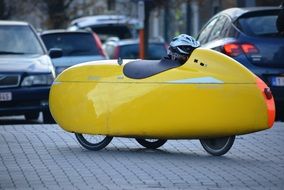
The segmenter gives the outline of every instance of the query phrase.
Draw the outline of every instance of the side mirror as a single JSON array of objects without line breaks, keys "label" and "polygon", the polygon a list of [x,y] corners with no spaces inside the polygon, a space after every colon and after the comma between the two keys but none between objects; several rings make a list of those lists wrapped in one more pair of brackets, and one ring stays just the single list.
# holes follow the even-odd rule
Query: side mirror
[{"label": "side mirror", "polygon": [[63,53],[62,49],[58,48],[52,48],[49,50],[49,54],[50,58],[57,58],[62,57]]}]

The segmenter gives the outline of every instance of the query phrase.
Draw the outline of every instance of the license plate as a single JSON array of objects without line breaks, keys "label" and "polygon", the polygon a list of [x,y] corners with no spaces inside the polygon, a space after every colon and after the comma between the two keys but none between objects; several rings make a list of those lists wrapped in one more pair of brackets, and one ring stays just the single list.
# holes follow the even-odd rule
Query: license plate
[{"label": "license plate", "polygon": [[1,92],[0,95],[0,101],[11,101],[12,99],[12,93],[10,92]]},{"label": "license plate", "polygon": [[273,77],[271,83],[272,81],[272,85],[275,86],[284,86],[284,77]]}]

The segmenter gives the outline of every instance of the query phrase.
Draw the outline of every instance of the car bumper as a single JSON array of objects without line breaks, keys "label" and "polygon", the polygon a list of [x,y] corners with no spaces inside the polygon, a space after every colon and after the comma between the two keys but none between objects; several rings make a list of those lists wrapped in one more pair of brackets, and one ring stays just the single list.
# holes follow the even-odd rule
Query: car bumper
[{"label": "car bumper", "polygon": [[282,87],[270,87],[271,90],[275,101],[276,109],[276,120],[280,120],[284,121],[284,86]]},{"label": "car bumper", "polygon": [[276,87],[270,86],[270,88],[273,94],[273,98],[274,96],[275,101],[284,103],[284,86],[282,87]]},{"label": "car bumper", "polygon": [[12,94],[12,100],[8,101],[0,101],[0,116],[18,115],[22,115],[27,113],[36,112],[47,111],[49,110],[48,101],[50,86],[45,86],[47,87],[38,87],[7,89],[0,89],[0,93],[7,92]]}]

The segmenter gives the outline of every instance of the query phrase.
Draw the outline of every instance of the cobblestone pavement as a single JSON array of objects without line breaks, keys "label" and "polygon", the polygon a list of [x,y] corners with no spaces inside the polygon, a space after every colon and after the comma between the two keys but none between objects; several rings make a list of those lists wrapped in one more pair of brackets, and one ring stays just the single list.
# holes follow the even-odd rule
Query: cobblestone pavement
[{"label": "cobblestone pavement", "polygon": [[210,156],[203,149],[198,140],[171,140],[158,150],[150,150],[143,148],[133,139],[121,138],[114,138],[112,142],[107,148],[97,152],[85,150],[78,144],[73,134],[65,132],[56,125],[0,125],[0,189],[127,189],[213,189],[284,189],[284,123],[276,123],[272,129],[247,135],[237,137],[232,148],[225,156],[219,157]]}]

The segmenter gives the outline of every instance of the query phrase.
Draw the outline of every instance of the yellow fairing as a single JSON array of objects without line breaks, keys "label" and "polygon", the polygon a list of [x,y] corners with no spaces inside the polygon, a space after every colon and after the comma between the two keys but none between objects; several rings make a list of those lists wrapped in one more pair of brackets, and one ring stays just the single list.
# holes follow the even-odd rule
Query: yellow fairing
[{"label": "yellow fairing", "polygon": [[268,128],[268,120],[266,103],[261,92],[256,85],[256,76],[231,58],[210,50],[198,48],[193,53],[188,61],[181,66],[144,79],[129,79],[123,73],[123,66],[129,61],[125,61],[124,65],[119,66],[115,60],[91,62],[75,66],[64,71],[55,81],[50,91],[50,109],[57,123],[67,131],[92,134],[103,134],[113,136],[119,136],[167,138],[191,138],[212,137],[243,134],[261,130]]}]

